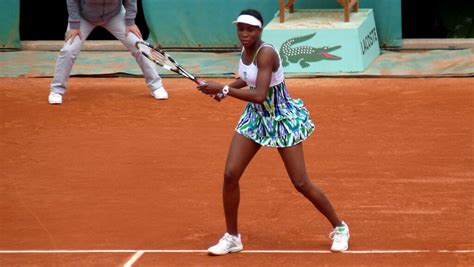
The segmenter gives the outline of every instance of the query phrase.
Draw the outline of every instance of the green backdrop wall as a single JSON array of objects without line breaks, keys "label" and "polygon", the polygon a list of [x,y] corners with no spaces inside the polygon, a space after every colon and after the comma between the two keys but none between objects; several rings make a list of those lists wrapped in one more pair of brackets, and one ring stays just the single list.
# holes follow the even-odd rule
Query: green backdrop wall
[{"label": "green backdrop wall", "polygon": [[[237,16],[242,9],[251,8],[259,10],[263,15],[265,23],[269,22],[278,11],[278,0],[142,0],[144,13],[150,32],[149,41],[164,47],[231,47],[238,46],[238,40],[235,32],[235,28],[231,23]],[[374,8],[376,25],[381,46],[402,46],[401,0],[360,0],[360,8]],[[297,0],[295,5],[295,9],[342,8],[342,6],[334,0]]]},{"label": "green backdrop wall", "polygon": [[[278,11],[278,0],[142,0],[143,12],[150,31],[149,41],[166,47],[197,48],[229,48],[238,46],[238,40],[235,32],[235,28],[231,23],[242,9],[251,8],[259,10],[262,14],[266,23],[270,21]],[[401,7],[401,0],[360,0],[361,8],[374,8],[375,20],[381,46],[401,46],[402,42]],[[20,48],[19,22],[20,14],[20,0],[0,0],[0,48]],[[324,8],[343,8],[334,0],[298,0],[295,5],[295,9]]]},{"label": "green backdrop wall", "polygon": [[19,48],[20,46],[19,21],[20,17],[20,0],[0,0],[0,48]]}]

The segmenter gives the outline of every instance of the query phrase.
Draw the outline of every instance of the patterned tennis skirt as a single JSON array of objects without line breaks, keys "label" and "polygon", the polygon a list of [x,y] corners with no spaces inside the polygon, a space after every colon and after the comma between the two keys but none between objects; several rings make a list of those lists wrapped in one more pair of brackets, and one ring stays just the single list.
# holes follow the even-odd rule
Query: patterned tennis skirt
[{"label": "patterned tennis skirt", "polygon": [[[303,141],[315,130],[315,126],[311,120],[308,112],[301,99],[291,99],[287,92],[284,81],[281,84],[271,87],[269,91],[268,95],[263,104],[249,103],[244,110],[242,114],[235,130],[238,133],[250,139],[263,146],[274,147],[288,147],[293,146]],[[250,86],[250,90],[254,89]]]}]

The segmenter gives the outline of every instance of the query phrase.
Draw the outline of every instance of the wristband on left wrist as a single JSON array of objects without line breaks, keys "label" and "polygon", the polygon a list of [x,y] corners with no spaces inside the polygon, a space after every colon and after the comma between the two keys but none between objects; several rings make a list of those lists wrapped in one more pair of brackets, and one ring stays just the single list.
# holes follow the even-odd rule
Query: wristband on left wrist
[{"label": "wristband on left wrist", "polygon": [[228,95],[227,94],[229,93],[229,86],[227,85],[225,85],[222,90],[223,91],[221,91],[224,97]]}]

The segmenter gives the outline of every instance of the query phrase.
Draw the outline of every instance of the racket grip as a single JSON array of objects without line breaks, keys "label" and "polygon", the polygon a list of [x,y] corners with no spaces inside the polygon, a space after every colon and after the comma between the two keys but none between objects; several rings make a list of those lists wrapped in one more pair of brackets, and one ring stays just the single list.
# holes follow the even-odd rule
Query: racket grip
[{"label": "racket grip", "polygon": [[206,83],[204,81],[200,80],[198,80],[196,79],[195,81],[197,85],[206,85]]}]

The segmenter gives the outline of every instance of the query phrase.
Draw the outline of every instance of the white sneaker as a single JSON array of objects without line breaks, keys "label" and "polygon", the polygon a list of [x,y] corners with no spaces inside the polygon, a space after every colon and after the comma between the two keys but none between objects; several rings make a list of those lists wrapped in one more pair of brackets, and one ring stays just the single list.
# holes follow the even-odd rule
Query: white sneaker
[{"label": "white sneaker", "polygon": [[329,236],[333,241],[331,248],[331,251],[336,252],[342,252],[347,250],[348,248],[348,244],[350,236],[349,229],[348,225],[344,222],[342,222],[343,226],[339,226],[337,227],[331,232]]},{"label": "white sneaker", "polygon": [[49,97],[48,95],[48,100],[49,104],[53,104],[51,105],[58,104],[56,105],[62,104],[63,100],[63,98],[61,94],[53,92],[50,92]]},{"label": "white sneaker", "polygon": [[155,99],[162,100],[168,99],[168,94],[164,87],[159,87],[158,89],[154,90],[151,94]]},{"label": "white sneaker", "polygon": [[227,233],[226,232],[222,238],[221,238],[217,244],[209,248],[208,247],[208,252],[213,255],[223,255],[228,253],[232,253],[242,251],[243,247],[241,240],[240,233],[238,236],[234,236]]}]

